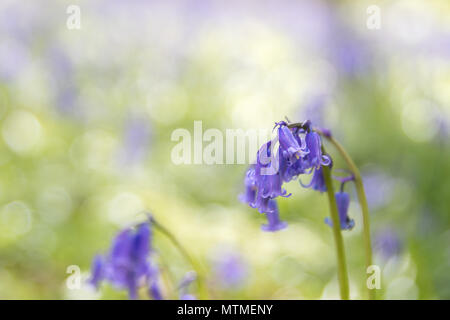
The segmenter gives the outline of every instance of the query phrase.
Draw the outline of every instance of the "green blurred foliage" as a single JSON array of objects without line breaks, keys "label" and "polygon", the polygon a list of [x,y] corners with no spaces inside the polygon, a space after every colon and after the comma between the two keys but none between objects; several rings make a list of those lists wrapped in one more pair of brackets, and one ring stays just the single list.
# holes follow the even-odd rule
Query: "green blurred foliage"
[{"label": "green blurred foliage", "polygon": [[[432,40],[439,43],[450,36],[449,2],[375,1],[383,9],[383,29],[371,32],[365,28],[366,5],[347,1],[320,2],[318,7],[307,2],[280,1],[266,7],[249,0],[248,8],[236,1],[228,3],[229,14],[215,16],[201,1],[195,6],[184,1],[145,5],[132,0],[129,5],[103,1],[81,1],[82,27],[79,31],[66,29],[66,2],[37,1],[33,3],[8,1],[0,5],[3,22],[9,14],[11,20],[0,32],[10,46],[0,49],[1,74],[0,93],[0,299],[120,299],[128,296],[105,283],[98,293],[86,283],[93,255],[106,251],[117,231],[142,219],[141,212],[148,211],[173,232],[205,268],[211,297],[227,299],[313,299],[338,297],[334,247],[331,230],[322,222],[328,214],[326,196],[300,187],[296,180],[285,187],[294,195],[279,201],[281,217],[289,223],[289,229],[271,235],[259,231],[265,217],[238,201],[247,165],[174,165],[171,160],[171,133],[179,127],[193,132],[194,121],[201,120],[205,129],[271,129],[274,122],[287,118],[301,122],[308,108],[306,101],[311,94],[327,95],[320,117],[319,125],[330,128],[365,174],[381,173],[382,181],[369,189],[377,194],[379,204],[371,207],[373,233],[391,227],[401,240],[401,251],[387,260],[377,251],[374,262],[382,268],[383,278],[379,298],[450,299],[450,213],[450,151],[448,142],[450,117],[450,67],[447,53],[419,51]],[[321,40],[320,26],[313,24],[312,31],[296,34],[296,26],[308,29],[307,13],[294,10],[309,9],[326,25],[331,12],[363,40],[357,45],[371,53],[363,58],[364,68],[347,74],[334,59],[328,38]],[[350,215],[356,222],[355,230],[344,232],[352,298],[366,298],[361,214],[352,188]],[[192,268],[165,237],[155,231],[154,244],[162,274],[164,296],[177,299],[175,288],[184,273]],[[214,276],[214,259],[224,248],[241,254],[250,271],[240,286],[229,288],[219,285]],[[428,22],[432,31],[415,42],[390,33],[405,11],[413,14],[418,24]],[[67,285],[69,265],[79,265],[84,280],[80,289],[70,290]],[[325,145],[337,169],[346,167],[331,145]],[[277,13],[288,26],[276,22]],[[299,17],[288,15],[289,10],[300,13]],[[2,75],[10,66],[14,72]]]}]

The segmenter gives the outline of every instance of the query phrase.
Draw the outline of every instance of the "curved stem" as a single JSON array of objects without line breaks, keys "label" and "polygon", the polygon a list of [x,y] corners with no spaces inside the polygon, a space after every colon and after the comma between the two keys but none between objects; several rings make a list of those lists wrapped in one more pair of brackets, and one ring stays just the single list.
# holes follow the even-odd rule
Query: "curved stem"
[{"label": "curved stem", "polygon": [[340,222],[334,191],[330,170],[329,166],[322,166],[323,175],[327,189],[330,210],[331,216],[333,233],[336,246],[337,259],[338,267],[338,279],[340,287],[340,295],[342,300],[349,300],[349,290],[348,277],[343,240],[340,228]]},{"label": "curved stem", "polygon": [[[363,219],[363,228],[365,253],[365,257],[366,269],[372,265],[372,249],[371,245],[370,224],[370,219],[367,201],[365,193],[361,175],[357,167],[349,155],[338,141],[333,138],[330,134],[325,134],[319,130],[315,130],[333,144],[334,146],[345,160],[349,168],[354,176],[354,181],[359,202],[361,207]],[[374,300],[375,298],[375,289],[368,289],[369,295],[369,299]]]},{"label": "curved stem", "polygon": [[183,256],[191,265],[197,273],[197,280],[199,291],[199,295],[201,299],[207,299],[207,292],[206,288],[204,284],[203,273],[199,264],[196,260],[191,257],[187,251],[170,231],[158,222],[152,217],[150,217],[150,221],[153,225],[156,228],[167,237]]}]

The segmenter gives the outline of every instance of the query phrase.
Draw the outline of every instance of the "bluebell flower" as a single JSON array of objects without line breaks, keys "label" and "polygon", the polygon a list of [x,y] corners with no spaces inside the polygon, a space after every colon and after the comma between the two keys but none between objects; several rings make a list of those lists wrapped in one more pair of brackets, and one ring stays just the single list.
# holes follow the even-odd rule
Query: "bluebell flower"
[{"label": "bluebell flower", "polygon": [[278,209],[274,200],[276,197],[288,197],[292,195],[283,188],[283,183],[296,179],[307,171],[312,174],[312,179],[308,185],[303,185],[300,180],[300,185],[322,192],[326,191],[326,187],[323,175],[322,166],[332,166],[331,158],[327,155],[323,154],[320,135],[312,130],[312,126],[310,121],[305,121],[299,126],[290,129],[286,121],[276,123],[279,146],[277,151],[272,150],[276,140],[267,142],[258,150],[256,163],[249,168],[246,174],[245,181],[245,193],[240,195],[240,200],[246,203],[253,208],[257,208],[260,213],[266,214],[269,223],[263,226],[263,230],[268,231],[274,231],[282,229],[286,227],[286,223],[280,221]]},{"label": "bluebell flower", "polygon": [[147,275],[149,270],[148,266],[150,231],[148,224],[145,223],[140,225],[135,233],[130,229],[128,229],[119,234],[115,240],[112,250],[109,257],[107,273],[107,279],[117,286],[128,289],[130,298],[133,299],[137,298],[137,292],[139,280]]},{"label": "bluebell flower", "polygon": [[311,169],[313,170],[313,174],[310,183],[305,185],[299,180],[300,183],[302,187],[307,188],[311,188],[317,191],[322,192],[326,192],[327,190],[324,177],[323,174],[323,170],[321,166],[319,169],[315,168]]},{"label": "bluebell flower", "polygon": [[279,159],[278,159],[273,151],[273,145],[272,141],[268,141],[267,143],[263,144],[263,146],[258,150],[257,154],[257,158],[255,166],[255,172],[258,181],[260,176],[271,175],[277,174],[279,167],[278,163]]},{"label": "bluebell flower", "polygon": [[261,193],[259,192],[258,192],[255,203],[250,207],[255,208],[261,213],[268,213],[272,212],[273,208],[272,209],[269,205],[271,199],[268,197],[262,197]]},{"label": "bluebell flower", "polygon": [[279,151],[279,170],[281,179],[285,182],[288,182],[292,180],[297,178],[299,175],[304,173],[305,171],[304,167],[303,160],[302,158],[297,159],[294,163],[290,163],[289,159],[282,155],[282,151],[280,149]]},{"label": "bluebell flower", "polygon": [[268,232],[273,232],[281,230],[287,227],[287,222],[283,221],[280,220],[277,202],[274,200],[270,200],[268,206],[270,209],[267,213],[266,211],[266,216],[268,223],[261,226],[261,230]]},{"label": "bluebell flower", "polygon": [[299,144],[299,140],[295,138],[291,130],[286,126],[288,125],[284,122],[277,123],[278,129],[278,138],[280,147],[282,151],[283,156],[289,159],[290,162],[293,163],[298,159],[305,154],[304,146],[302,149],[301,144]]},{"label": "bluebell flower", "polygon": [[101,280],[105,280],[120,288],[127,289],[131,299],[136,299],[138,289],[142,282],[153,283],[157,277],[157,273],[151,268],[150,261],[150,249],[151,231],[148,223],[141,223],[135,230],[128,228],[119,233],[113,241],[112,247],[107,255],[103,257],[97,255],[94,260],[92,268],[92,276],[91,283],[97,286]]},{"label": "bluebell flower", "polygon": [[269,200],[279,196],[286,197],[290,196],[282,186],[283,180],[279,168],[278,157],[273,157],[272,141],[269,141],[260,148],[257,155],[257,163],[247,171],[245,182],[246,186],[246,190],[245,194],[241,195],[241,201],[248,203],[252,208],[257,208],[260,213],[266,213],[272,210],[269,206]]},{"label": "bluebell flower", "polygon": [[[349,193],[343,192],[339,192],[335,193],[336,202],[339,216],[340,224],[342,230],[351,230],[354,226],[355,225],[354,220],[349,218],[348,215],[348,209],[350,201]],[[331,219],[327,217],[325,220],[325,223],[332,227],[332,223]]]},{"label": "bluebell flower", "polygon": [[272,141],[270,141],[263,145],[257,154],[257,162],[255,166],[255,173],[256,185],[258,189],[258,193],[261,193],[261,196],[265,198],[267,197],[274,198],[280,196],[288,196],[286,190],[283,189],[282,186],[283,181],[280,172],[280,163],[279,152],[277,153],[273,152],[272,147],[273,149]]},{"label": "bluebell flower", "polygon": [[320,136],[317,132],[311,131],[306,134],[305,140],[307,148],[309,152],[306,154],[304,162],[307,168],[311,168],[313,167],[317,169],[322,165],[329,166],[332,160],[326,155],[322,154],[321,144],[321,140]]},{"label": "bluebell flower", "polygon": [[282,187],[283,182],[279,171],[277,174],[265,175],[261,173],[260,167],[257,166],[256,172],[256,176],[258,188],[258,194],[265,198],[274,198],[280,196],[288,196],[286,191]]}]

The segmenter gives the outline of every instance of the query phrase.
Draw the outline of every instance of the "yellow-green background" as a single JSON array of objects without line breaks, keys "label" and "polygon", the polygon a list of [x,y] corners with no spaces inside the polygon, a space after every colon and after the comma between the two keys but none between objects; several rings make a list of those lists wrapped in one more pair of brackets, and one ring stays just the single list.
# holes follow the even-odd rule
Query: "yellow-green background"
[{"label": "yellow-green background", "polygon": [[[300,187],[296,181],[285,186],[294,195],[279,201],[282,219],[289,222],[288,230],[272,234],[259,231],[265,217],[238,201],[246,165],[174,165],[171,160],[171,134],[176,127],[192,131],[194,119],[203,121],[203,128],[269,129],[285,116],[294,121],[303,121],[310,96],[326,95],[321,117],[314,109],[309,114],[319,118],[320,125],[329,127],[365,173],[375,172],[383,178],[370,190],[381,193],[380,204],[371,209],[373,233],[391,227],[402,241],[401,252],[388,261],[375,252],[375,262],[384,271],[379,298],[450,299],[450,205],[449,123],[450,119],[450,9],[448,1],[113,1],[19,1],[1,1],[0,17],[0,299],[55,299],[126,298],[126,293],[106,285],[97,293],[87,285],[78,290],[67,289],[67,266],[78,265],[86,279],[94,254],[106,251],[115,232],[140,220],[137,213],[147,210],[177,235],[185,247],[211,271],[213,258],[225,249],[240,253],[248,266],[249,274],[238,289],[225,289],[210,282],[212,297],[243,299],[313,299],[338,297],[334,247],[331,230],[322,222],[327,214],[326,196]],[[349,215],[356,220],[356,229],[344,233],[352,298],[366,298],[360,210],[353,194]],[[191,268],[163,236],[156,232],[154,245],[160,260],[165,262],[178,280]],[[138,118],[146,133],[139,158],[123,161],[128,151],[124,133],[130,120]],[[350,49],[362,55],[362,68],[349,73],[340,66],[335,52],[350,56]],[[66,8],[73,3],[81,8],[81,30],[68,30]],[[367,7],[374,4],[381,9],[381,30],[366,29]],[[345,165],[331,147],[327,146],[339,169]],[[349,47],[344,44],[348,33],[353,35]]]}]

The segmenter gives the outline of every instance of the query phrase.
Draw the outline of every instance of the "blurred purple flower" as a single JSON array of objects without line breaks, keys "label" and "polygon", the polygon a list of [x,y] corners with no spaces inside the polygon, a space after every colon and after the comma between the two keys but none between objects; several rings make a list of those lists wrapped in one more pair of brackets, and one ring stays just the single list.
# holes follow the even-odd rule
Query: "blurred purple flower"
[{"label": "blurred purple flower", "polygon": [[236,288],[242,286],[245,280],[248,276],[248,265],[245,261],[241,254],[231,250],[224,250],[226,251],[221,251],[220,255],[215,259],[213,267],[213,271],[214,279],[218,281],[221,286],[227,288]]},{"label": "blurred purple flower", "polygon": [[163,300],[163,299],[160,287],[157,281],[158,280],[153,280],[155,281],[152,281],[150,286],[149,289],[149,293],[151,297],[155,300]]},{"label": "blurred purple flower", "polygon": [[4,41],[0,45],[0,80],[7,82],[11,82],[15,80],[19,77],[21,72],[25,69],[29,61],[29,57],[28,50],[24,45],[16,41]]},{"label": "blurred purple flower", "polygon": [[121,161],[125,164],[130,164],[138,162],[144,159],[150,143],[150,127],[149,122],[147,118],[138,117],[134,116],[127,120],[125,125],[124,136],[124,141],[123,148],[121,152]]},{"label": "blurred purple flower", "polygon": [[150,267],[150,271],[149,273],[151,277],[148,281],[149,283],[148,288],[149,286],[149,295],[155,300],[163,300],[163,298],[161,290],[159,283],[159,271],[157,267],[152,265]]},{"label": "blurred purple flower", "polygon": [[151,231],[148,223],[142,223],[134,229],[128,228],[119,233],[115,238],[108,254],[104,257],[96,256],[93,263],[90,283],[97,287],[100,281],[105,280],[112,283],[115,287],[127,289],[131,299],[136,299],[138,288],[143,280],[151,285],[150,292],[159,292],[155,286],[157,283],[156,278],[158,273],[150,266],[150,251]]},{"label": "blurred purple flower", "polygon": [[40,6],[35,4],[29,3],[25,4],[24,2],[9,2],[11,3],[2,6],[0,12],[0,32],[12,39],[25,46],[29,46],[34,37],[45,25],[45,20],[46,16],[40,10]]},{"label": "blurred purple flower", "polygon": [[93,261],[92,266],[91,274],[91,278],[89,282],[93,285],[98,289],[99,285],[99,283],[103,280],[104,276],[104,264],[103,259],[101,255],[96,255]]},{"label": "blurred purple flower", "polygon": [[271,19],[275,22],[282,25],[293,37],[298,37],[302,44],[303,45],[310,45],[320,47],[322,47],[327,31],[327,9],[328,4],[323,1],[284,1],[281,6],[279,1],[273,0],[271,1],[265,1],[257,6],[260,7],[264,4],[266,5],[265,12],[270,14],[263,15],[263,19]]},{"label": "blurred purple flower", "polygon": [[364,187],[367,197],[369,208],[375,210],[380,208],[388,204],[391,200],[393,196],[393,192],[395,188],[395,180],[390,176],[384,173],[382,170],[377,169],[375,170],[371,170],[363,173],[363,181]]},{"label": "blurred purple flower", "polygon": [[308,97],[305,104],[301,106],[301,113],[300,111],[301,118],[308,119],[313,123],[317,125],[324,125],[324,114],[327,96],[324,94],[313,94]]},{"label": "blurred purple flower", "polygon": [[197,273],[193,271],[189,271],[191,272],[187,272],[181,281],[178,287],[180,294],[180,300],[196,300],[196,297],[193,295],[188,293],[188,289],[191,284],[197,279]]},{"label": "blurred purple flower", "polygon": [[329,59],[336,68],[339,74],[349,77],[352,77],[360,75],[366,72],[370,69],[372,59],[370,52],[370,44],[363,41],[352,29],[347,23],[345,19],[339,15],[339,9],[338,11],[334,4],[329,7],[328,21],[328,42],[330,55]]},{"label": "blurred purple flower", "polygon": [[245,186],[245,191],[243,194],[239,195],[239,199],[244,203],[246,203],[250,206],[254,208],[255,204],[257,189],[257,183],[255,175],[255,167],[253,166],[249,166],[251,167],[247,170],[244,182]]},{"label": "blurred purple flower", "polygon": [[401,241],[397,233],[393,229],[389,228],[385,228],[376,232],[374,238],[374,247],[375,251],[379,253],[386,260],[399,254],[401,250],[401,245],[402,247]]},{"label": "blurred purple flower", "polygon": [[55,46],[49,50],[48,55],[49,73],[51,82],[51,86],[54,94],[55,104],[59,111],[65,114],[74,115],[76,105],[78,96],[78,90],[74,75],[74,69],[73,64],[68,54],[60,46]]},{"label": "blurred purple flower", "polygon": [[349,30],[343,29],[336,31],[340,33],[337,37],[333,37],[332,48],[332,60],[339,71],[344,75],[351,76],[359,75],[367,71],[369,62],[367,56],[367,46],[360,40],[355,37]]}]

